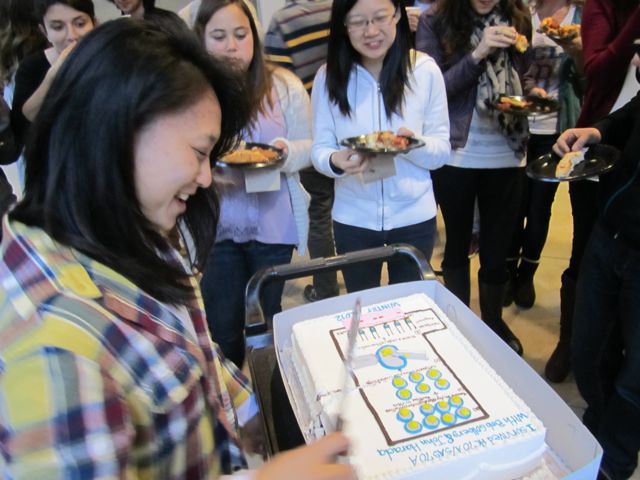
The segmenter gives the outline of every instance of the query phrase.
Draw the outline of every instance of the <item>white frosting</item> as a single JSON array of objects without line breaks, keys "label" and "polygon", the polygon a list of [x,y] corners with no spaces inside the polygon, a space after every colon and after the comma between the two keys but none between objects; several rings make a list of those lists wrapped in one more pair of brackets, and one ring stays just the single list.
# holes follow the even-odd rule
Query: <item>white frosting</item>
[{"label": "white frosting", "polygon": [[[545,449],[545,429],[541,422],[485,361],[431,299],[422,293],[392,301],[363,307],[363,324],[377,311],[379,324],[360,328],[354,356],[354,372],[347,397],[344,430],[351,440],[351,461],[361,479],[509,479],[524,475],[536,468]],[[314,438],[332,429],[339,409],[344,370],[342,355],[347,343],[344,319],[350,313],[343,313],[296,323],[292,331],[291,366],[299,397],[293,401],[305,406],[306,418],[301,425],[306,438]],[[426,416],[420,408],[425,402],[435,407],[434,415],[440,422],[436,428],[428,428],[424,422]],[[440,389],[428,373],[435,369],[444,381]],[[398,419],[399,412],[413,416],[414,424]],[[411,398],[403,398],[401,390],[407,390]]]}]

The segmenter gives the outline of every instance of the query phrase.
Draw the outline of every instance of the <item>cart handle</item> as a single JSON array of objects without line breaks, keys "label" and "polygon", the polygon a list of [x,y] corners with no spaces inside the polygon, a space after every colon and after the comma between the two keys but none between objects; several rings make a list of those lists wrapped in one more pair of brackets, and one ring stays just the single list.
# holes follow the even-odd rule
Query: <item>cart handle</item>
[{"label": "cart handle", "polygon": [[429,263],[421,252],[416,248],[407,244],[398,243],[382,247],[361,250],[331,257],[318,258],[303,262],[278,265],[262,268],[251,277],[246,287],[245,300],[245,327],[249,330],[261,330],[258,326],[267,327],[259,297],[263,284],[275,280],[287,280],[309,276],[316,273],[327,271],[336,271],[350,265],[374,261],[386,261],[396,256],[402,256],[409,257],[415,264],[419,275],[422,280],[435,280],[436,277]]}]

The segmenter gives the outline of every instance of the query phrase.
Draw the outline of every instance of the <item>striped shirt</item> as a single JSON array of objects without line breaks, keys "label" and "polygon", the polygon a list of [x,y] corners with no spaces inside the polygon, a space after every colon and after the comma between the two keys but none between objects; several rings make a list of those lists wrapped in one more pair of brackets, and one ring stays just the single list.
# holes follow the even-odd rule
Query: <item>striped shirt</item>
[{"label": "striped shirt", "polygon": [[313,80],[318,70],[326,61],[332,0],[290,0],[284,7],[273,14],[264,42],[267,60],[293,71],[302,81],[306,89],[310,92],[313,84]]},{"label": "striped shirt", "polygon": [[196,281],[192,281],[199,297],[184,307],[188,315],[181,319],[169,308],[155,300],[117,272],[71,248],[59,244],[41,230],[5,219],[0,254],[0,451],[0,468],[8,478],[142,478],[189,479],[212,478],[245,465],[237,440],[237,430],[255,411],[255,404],[246,379],[232,364],[224,361],[208,332]]}]

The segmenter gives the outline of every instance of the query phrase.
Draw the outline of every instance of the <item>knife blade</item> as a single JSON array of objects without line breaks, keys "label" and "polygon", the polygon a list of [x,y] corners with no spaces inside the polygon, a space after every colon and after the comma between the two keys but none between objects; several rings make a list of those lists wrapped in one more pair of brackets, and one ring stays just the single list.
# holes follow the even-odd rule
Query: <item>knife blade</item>
[{"label": "knife blade", "polygon": [[346,405],[347,393],[347,389],[349,385],[349,379],[352,375],[353,371],[353,359],[358,330],[359,328],[361,313],[361,299],[358,297],[355,304],[347,336],[348,343],[344,363],[344,381],[341,393],[339,412],[336,421],[336,431],[342,431],[343,423],[343,418]]}]

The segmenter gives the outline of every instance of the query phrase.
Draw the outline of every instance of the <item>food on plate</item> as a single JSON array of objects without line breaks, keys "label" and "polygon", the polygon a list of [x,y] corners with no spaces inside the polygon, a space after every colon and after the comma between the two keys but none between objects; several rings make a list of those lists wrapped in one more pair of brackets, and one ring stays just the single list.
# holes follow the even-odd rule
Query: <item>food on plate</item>
[{"label": "food on plate", "polygon": [[544,34],[557,39],[571,39],[580,34],[580,24],[561,25],[554,19],[551,17],[547,17],[541,21],[539,31]]},{"label": "food on plate", "polygon": [[552,102],[545,102],[543,98],[539,100],[535,97],[508,96],[504,95],[499,97],[495,105],[495,108],[506,113],[511,113],[520,112],[528,114],[543,113],[551,112],[553,108]]},{"label": "food on plate", "polygon": [[499,104],[503,104],[510,107],[522,109],[530,106],[534,103],[529,100],[522,98],[506,96],[501,96],[499,99]]},{"label": "food on plate", "polygon": [[364,144],[365,148],[375,149],[398,150],[406,149],[409,144],[409,139],[406,137],[397,135],[389,131],[379,131],[377,132],[373,132],[365,135]]},{"label": "food on plate", "polygon": [[583,151],[573,151],[567,153],[561,158],[556,167],[555,174],[557,178],[565,178],[570,175],[576,165],[585,160],[584,153]]},{"label": "food on plate", "polygon": [[257,147],[253,147],[248,149],[242,149],[236,150],[222,157],[221,161],[228,164],[240,164],[263,163],[274,162],[279,156],[279,152],[269,149]]},{"label": "food on plate", "polygon": [[517,34],[516,39],[515,45],[514,45],[516,50],[521,53],[524,53],[527,49],[529,47],[529,43],[526,37],[527,36],[525,36],[521,34]]}]

